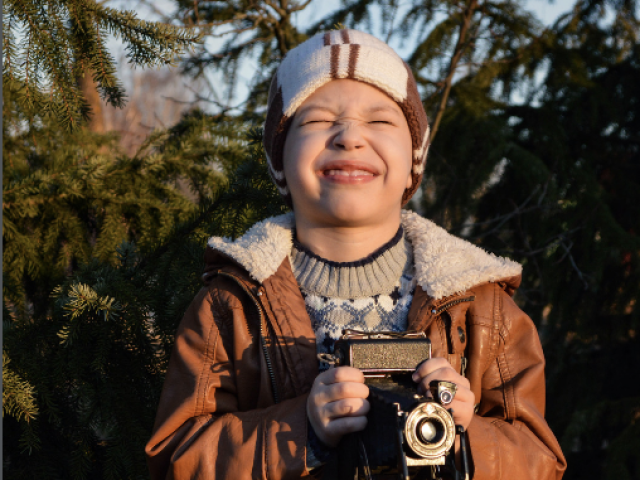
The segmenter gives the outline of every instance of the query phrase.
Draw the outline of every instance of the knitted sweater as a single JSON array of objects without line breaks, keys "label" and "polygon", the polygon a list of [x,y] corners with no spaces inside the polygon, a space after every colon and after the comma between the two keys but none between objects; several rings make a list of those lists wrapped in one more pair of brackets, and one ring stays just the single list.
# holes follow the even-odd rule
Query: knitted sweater
[{"label": "knitted sweater", "polygon": [[[406,331],[408,313],[415,288],[412,248],[401,226],[392,239],[369,256],[354,262],[332,262],[316,255],[294,239],[290,260],[310,317],[316,337],[317,353],[333,353],[333,345],[345,329],[365,331]],[[327,368],[322,363],[320,369]]]}]

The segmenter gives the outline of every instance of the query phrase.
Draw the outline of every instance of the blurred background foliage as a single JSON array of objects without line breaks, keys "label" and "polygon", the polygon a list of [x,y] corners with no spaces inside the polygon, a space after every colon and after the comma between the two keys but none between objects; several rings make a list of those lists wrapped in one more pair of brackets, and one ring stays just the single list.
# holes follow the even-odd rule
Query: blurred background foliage
[{"label": "blurred background foliage", "polygon": [[[342,25],[371,32],[397,46],[414,71],[433,128],[431,149],[423,185],[410,206],[449,230],[497,254],[506,255],[524,264],[524,280],[516,299],[537,324],[547,359],[547,417],[569,460],[567,478],[640,479],[640,383],[633,381],[640,369],[639,311],[640,273],[640,63],[638,8],[636,0],[578,0],[551,24],[543,24],[525,1],[457,0],[343,0],[302,23],[300,16],[319,4],[311,0],[167,0],[161,12],[156,1],[141,2],[157,21],[143,21],[137,15],[90,0],[56,0],[49,3],[14,1],[3,2],[3,473],[7,479],[97,479],[148,478],[142,447],[149,437],[176,326],[199,286],[205,240],[212,235],[237,237],[253,222],[285,210],[266,172],[260,138],[269,82],[277,63],[290,49],[318,31]],[[119,69],[108,35],[122,39],[128,62],[141,67],[172,63],[180,67],[164,71]],[[169,84],[169,100],[157,93]]]}]

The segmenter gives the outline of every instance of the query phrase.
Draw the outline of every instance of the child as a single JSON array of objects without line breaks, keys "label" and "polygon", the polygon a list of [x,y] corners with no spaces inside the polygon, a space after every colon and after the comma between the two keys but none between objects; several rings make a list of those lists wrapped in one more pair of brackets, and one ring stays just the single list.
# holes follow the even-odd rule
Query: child
[{"label": "child", "polygon": [[544,419],[544,359],[535,326],[510,298],[520,283],[520,265],[488,253],[402,208],[419,186],[427,155],[429,132],[426,116],[410,69],[389,46],[369,35],[352,29],[319,34],[289,52],[276,72],[271,88],[264,138],[271,176],[294,212],[258,223],[237,241],[212,237],[206,255],[205,287],[196,297],[179,326],[154,429],[146,450],[153,479],[294,479],[319,472],[345,434],[365,429],[368,390],[361,372],[348,366],[321,370],[316,355],[332,351],[333,343],[345,328],[369,331],[422,331],[432,340],[434,358],[422,364],[413,375],[417,390],[424,393],[431,379],[447,380],[458,384],[452,404],[455,423],[467,429],[473,479],[560,479],[566,466],[557,442]]}]

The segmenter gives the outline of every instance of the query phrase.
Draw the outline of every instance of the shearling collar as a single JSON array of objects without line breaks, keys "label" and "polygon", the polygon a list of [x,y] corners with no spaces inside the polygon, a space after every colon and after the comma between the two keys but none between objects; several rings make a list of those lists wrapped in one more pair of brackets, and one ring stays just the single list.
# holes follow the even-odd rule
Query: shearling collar
[{"label": "shearling collar", "polygon": [[[428,220],[411,211],[402,211],[402,224],[406,235],[413,247],[416,278],[417,284],[428,294],[436,300],[465,291],[478,284],[519,276],[522,270],[521,265],[509,259],[489,253],[465,240],[452,235]],[[211,237],[208,242],[208,246],[232,258],[246,269],[250,276],[261,283],[275,273],[285,258],[290,254],[292,246],[292,230],[294,226],[294,217],[291,212],[280,216],[269,218],[252,226],[243,236],[234,241],[227,238]]]}]

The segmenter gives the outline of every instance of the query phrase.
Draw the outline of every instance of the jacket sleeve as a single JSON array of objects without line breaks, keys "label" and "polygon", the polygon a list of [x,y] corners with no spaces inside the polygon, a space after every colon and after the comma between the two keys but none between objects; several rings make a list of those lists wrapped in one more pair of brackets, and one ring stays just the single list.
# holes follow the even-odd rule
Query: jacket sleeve
[{"label": "jacket sleeve", "polygon": [[[274,405],[264,401],[264,391],[260,386],[259,349],[243,348],[242,345],[253,345],[249,338],[237,338],[250,334],[241,306],[225,304],[219,299],[219,291],[202,289],[187,311],[180,325],[165,380],[152,437],[145,448],[152,480],[239,479],[244,478],[277,480],[299,478],[305,474],[305,448],[307,436],[306,394]],[[237,388],[240,381],[254,383]],[[245,356],[256,356],[248,361]],[[245,327],[238,329],[240,322]]]},{"label": "jacket sleeve", "polygon": [[559,445],[544,418],[545,389],[544,370],[544,358],[537,330],[531,320],[497,284],[492,284],[492,308],[484,310],[493,313],[473,315],[469,320],[470,338],[472,350],[490,350],[484,358],[489,358],[486,365],[469,365],[468,377],[479,402],[478,411],[468,428],[468,440],[472,457],[474,480],[560,480],[566,468],[566,463]]}]

